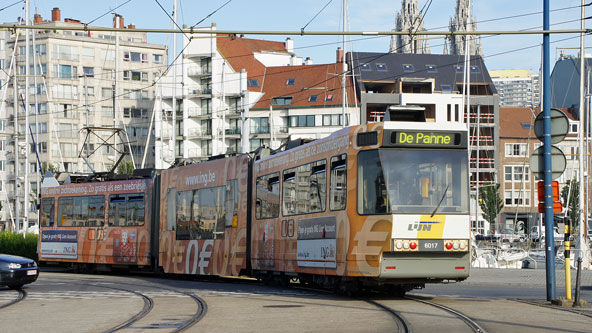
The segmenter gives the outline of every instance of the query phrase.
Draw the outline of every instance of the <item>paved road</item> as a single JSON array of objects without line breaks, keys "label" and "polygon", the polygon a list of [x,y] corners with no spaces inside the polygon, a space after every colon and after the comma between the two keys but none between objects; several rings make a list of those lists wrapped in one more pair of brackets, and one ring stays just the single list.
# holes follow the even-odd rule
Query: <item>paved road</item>
[{"label": "paved road", "polygon": [[[368,298],[349,298],[328,293],[292,288],[269,287],[239,279],[215,280],[178,280],[139,276],[89,275],[42,272],[38,281],[25,289],[27,296],[23,301],[0,310],[0,325],[2,332],[105,332],[129,320],[146,309],[146,300],[140,294],[153,301],[145,316],[121,330],[135,332],[171,332],[188,322],[199,308],[190,295],[195,295],[208,303],[206,316],[186,331],[192,332],[360,332],[364,331],[387,332],[397,331],[397,325],[387,308],[397,312],[405,318],[415,332],[449,331],[454,332],[470,332],[468,326],[457,317],[443,310],[413,300],[373,295]],[[411,292],[416,297],[450,307],[476,320],[489,332],[592,332],[592,318],[581,315],[519,302],[515,299],[529,299],[541,305],[545,304],[545,272],[541,270],[474,269],[470,278],[462,283],[431,285],[424,289]],[[592,302],[592,272],[586,271],[582,279],[582,295],[585,300]],[[0,288],[0,306],[15,298],[16,292]],[[557,272],[558,285],[562,284],[562,275]]]}]

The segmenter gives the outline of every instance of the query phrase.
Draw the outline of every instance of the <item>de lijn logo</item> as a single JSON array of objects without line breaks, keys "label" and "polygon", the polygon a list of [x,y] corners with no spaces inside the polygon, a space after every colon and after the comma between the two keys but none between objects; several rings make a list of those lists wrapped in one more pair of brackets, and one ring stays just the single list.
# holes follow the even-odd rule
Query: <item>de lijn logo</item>
[{"label": "de lijn logo", "polygon": [[411,231],[431,231],[432,225],[436,224],[440,224],[442,222],[434,221],[420,221],[418,222],[410,223],[408,226],[408,230]]}]

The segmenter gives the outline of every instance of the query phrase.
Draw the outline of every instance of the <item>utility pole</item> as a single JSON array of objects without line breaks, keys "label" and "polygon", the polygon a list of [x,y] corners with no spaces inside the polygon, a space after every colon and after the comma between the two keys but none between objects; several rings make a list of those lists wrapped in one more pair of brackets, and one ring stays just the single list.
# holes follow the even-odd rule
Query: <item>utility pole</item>
[{"label": "utility pole", "polygon": [[[29,121],[30,95],[29,87],[30,77],[30,36],[31,30],[26,28],[25,41],[25,82],[25,96],[24,100],[25,106],[24,105],[25,117],[25,143],[24,186],[24,208],[23,231],[26,231],[28,227],[28,222],[30,206],[30,190],[29,177],[30,167],[29,163],[30,143],[29,137],[30,125]],[[26,0],[25,19],[27,25],[30,25],[29,15],[30,1]]]},{"label": "utility pole", "polygon": [[[550,78],[550,33],[543,33],[543,48],[544,52],[543,61],[543,131],[544,167],[544,190],[545,224],[546,280],[547,301],[555,300],[556,294],[554,235],[552,177],[551,142],[551,120],[550,99],[551,95]],[[550,25],[549,4],[549,0],[544,0],[543,19],[543,30],[548,31]]]}]

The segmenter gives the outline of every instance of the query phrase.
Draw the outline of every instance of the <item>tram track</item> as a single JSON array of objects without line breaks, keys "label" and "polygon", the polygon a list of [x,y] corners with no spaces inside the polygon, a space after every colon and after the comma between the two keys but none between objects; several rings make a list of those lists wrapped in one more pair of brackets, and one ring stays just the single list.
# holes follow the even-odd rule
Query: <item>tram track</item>
[{"label": "tram track", "polygon": [[406,299],[411,300],[435,307],[447,312],[462,320],[465,324],[469,326],[473,332],[480,333],[486,333],[487,331],[480,325],[474,320],[462,313],[458,311],[438,303],[431,302],[424,300],[418,298],[413,296],[405,296],[402,298]]},{"label": "tram track", "polygon": [[27,295],[26,291],[21,289],[16,289],[15,291],[19,292],[18,293],[17,297],[13,300],[5,304],[1,305],[0,304],[0,309],[6,308],[15,304],[25,299]]},{"label": "tram track", "polygon": [[397,311],[382,304],[372,300],[363,300],[367,303],[375,306],[389,313],[393,318],[397,325],[397,333],[411,333],[412,331],[411,327],[408,321]]},{"label": "tram track", "polygon": [[[174,324],[174,328],[171,332],[181,332],[190,328],[204,318],[207,313],[207,303],[202,298],[191,293],[156,284],[139,284],[123,282],[119,281],[115,282],[111,281],[104,281],[73,279],[52,279],[61,282],[65,280],[78,281],[87,281],[87,283],[74,282],[73,284],[84,285],[88,285],[96,287],[113,289],[132,293],[144,298],[144,308],[138,313],[125,322],[118,325],[104,332],[114,332],[128,328],[133,328],[132,325],[137,323],[143,318],[150,313],[154,307],[154,300],[148,296],[137,291],[102,285],[106,283],[116,283],[120,285],[127,285],[135,287],[153,288],[160,291],[164,290],[175,293],[181,294],[193,300],[197,305],[197,309],[193,315],[187,320]],[[158,324],[153,324],[154,328],[158,326]]]}]

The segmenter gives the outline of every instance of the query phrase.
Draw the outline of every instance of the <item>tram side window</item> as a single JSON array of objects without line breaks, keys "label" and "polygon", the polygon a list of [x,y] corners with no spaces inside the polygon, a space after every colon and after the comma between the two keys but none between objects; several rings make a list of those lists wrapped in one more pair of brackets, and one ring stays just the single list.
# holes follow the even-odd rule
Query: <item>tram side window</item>
[{"label": "tram side window", "polygon": [[279,217],[280,194],[279,181],[279,171],[265,176],[258,177],[256,183],[256,219],[271,218]]},{"label": "tram side window", "polygon": [[63,197],[58,199],[58,226],[72,226],[72,221],[73,201],[74,201],[73,197]]},{"label": "tram side window", "polygon": [[109,196],[109,226],[139,226],[144,225],[144,219],[145,205],[144,194],[140,193],[136,193],[132,194],[117,194]]},{"label": "tram side window", "polygon": [[55,199],[53,198],[43,198],[41,201],[41,209],[40,224],[42,227],[47,226],[53,226],[54,224],[54,207]]},{"label": "tram side window", "polygon": [[224,227],[237,227],[238,221],[238,210],[239,206],[238,191],[238,180],[236,179],[226,181],[226,189],[224,209],[225,212],[224,217]]},{"label": "tram side window", "polygon": [[341,155],[332,157],[331,160],[331,167],[330,190],[330,210],[342,210],[346,208],[347,196],[347,157],[346,153]]},{"label": "tram side window", "polygon": [[224,238],[225,226],[225,205],[226,185],[219,187],[215,187],[177,192],[176,213],[176,219],[177,223],[176,232],[176,240],[183,240],[218,239]]},{"label": "tram side window", "polygon": [[[58,226],[72,226],[77,227],[98,226],[102,226],[104,222],[104,205],[105,197],[101,195],[99,196],[89,196],[63,197],[58,199]],[[50,225],[53,224],[53,220],[50,220]],[[53,207],[51,214],[53,217]],[[46,213],[43,211],[42,215]]]},{"label": "tram side window", "polygon": [[283,215],[290,215],[320,212],[324,211],[326,206],[326,161],[322,160],[299,166],[295,168],[285,170],[283,174],[283,195],[282,199],[283,205]]}]

